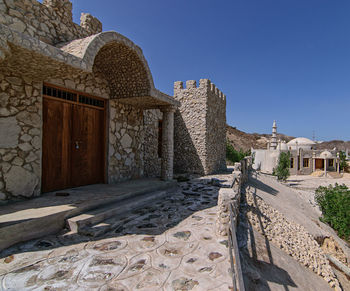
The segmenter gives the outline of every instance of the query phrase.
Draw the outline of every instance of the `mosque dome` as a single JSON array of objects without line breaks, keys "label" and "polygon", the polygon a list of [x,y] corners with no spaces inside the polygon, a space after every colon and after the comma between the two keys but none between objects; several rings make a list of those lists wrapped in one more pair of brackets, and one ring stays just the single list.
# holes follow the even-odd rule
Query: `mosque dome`
[{"label": "mosque dome", "polygon": [[294,150],[298,148],[299,149],[301,148],[306,150],[310,150],[312,147],[312,146],[316,144],[315,142],[307,138],[302,137],[298,137],[298,138],[293,139],[287,143],[288,148]]}]

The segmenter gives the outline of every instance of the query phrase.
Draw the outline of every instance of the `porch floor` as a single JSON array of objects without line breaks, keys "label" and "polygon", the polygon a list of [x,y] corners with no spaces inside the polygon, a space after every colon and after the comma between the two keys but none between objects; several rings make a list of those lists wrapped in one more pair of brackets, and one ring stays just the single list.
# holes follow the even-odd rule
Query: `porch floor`
[{"label": "porch floor", "polygon": [[[8,247],[16,243],[40,237],[58,232],[64,227],[66,219],[88,210],[100,207],[104,205],[117,202],[121,200],[156,191],[167,189],[176,185],[176,181],[162,181],[158,179],[138,179],[115,184],[96,184],[46,193],[39,197],[29,200],[11,203],[0,206],[0,250]],[[61,193],[59,197],[55,193]]]}]

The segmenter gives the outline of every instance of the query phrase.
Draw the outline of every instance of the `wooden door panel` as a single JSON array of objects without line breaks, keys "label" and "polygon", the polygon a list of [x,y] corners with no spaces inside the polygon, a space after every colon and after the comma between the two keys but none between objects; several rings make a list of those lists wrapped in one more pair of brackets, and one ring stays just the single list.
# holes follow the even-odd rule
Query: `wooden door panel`
[{"label": "wooden door panel", "polygon": [[324,168],[324,160],[322,159],[316,159],[315,163],[315,167],[316,169],[320,169]]},{"label": "wooden door panel", "polygon": [[42,191],[45,192],[96,183],[104,183],[105,175],[105,101],[99,98],[79,94],[79,92],[71,91],[53,86],[44,84],[43,93],[45,97],[43,99],[43,147],[42,170]]},{"label": "wooden door panel", "polygon": [[71,118],[72,106],[71,104],[58,101],[50,100],[43,98],[43,140],[42,173],[42,191],[46,192],[66,188],[70,186],[70,147],[71,125]]},{"label": "wooden door panel", "polygon": [[104,172],[103,168],[104,162],[103,136],[104,128],[104,111],[88,107],[75,105],[73,111],[72,149],[72,160],[71,164],[72,178],[72,186],[77,186],[104,182]]},{"label": "wooden door panel", "polygon": [[104,130],[105,126],[104,124],[105,120],[104,115],[104,111],[98,110],[90,109],[92,118],[89,121],[89,129],[91,129],[88,134],[88,152],[90,152],[89,159],[89,164],[91,179],[96,183],[104,183],[104,167],[105,163],[104,162],[105,156],[104,143],[105,137]]}]

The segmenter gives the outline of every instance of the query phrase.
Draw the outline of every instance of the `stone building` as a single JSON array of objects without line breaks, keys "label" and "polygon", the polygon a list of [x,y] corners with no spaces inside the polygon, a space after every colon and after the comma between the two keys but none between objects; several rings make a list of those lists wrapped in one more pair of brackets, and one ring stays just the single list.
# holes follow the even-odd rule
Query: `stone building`
[{"label": "stone building", "polygon": [[[0,160],[1,164],[0,181],[0,199],[4,200],[18,196],[36,196],[43,192],[95,183],[114,183],[123,180],[161,174],[163,179],[171,179],[173,170],[173,120],[174,112],[179,102],[155,88],[150,70],[141,49],[125,37],[115,32],[102,32],[102,24],[89,14],[82,14],[80,26],[72,22],[72,4],[67,0],[44,0],[42,4],[34,0],[0,1]],[[158,122],[149,122],[149,116],[162,116],[162,157],[158,157]]]},{"label": "stone building", "polygon": [[174,168],[175,172],[183,173],[187,172],[191,173],[208,174],[219,171],[226,168],[225,158],[226,154],[225,139],[226,141],[226,97],[209,79],[200,79],[198,88],[195,80],[188,80],[186,83],[186,88],[183,88],[183,82],[179,81],[174,83],[174,98],[182,103],[175,114],[175,125],[174,134],[175,138],[174,149]]},{"label": "stone building", "polygon": [[252,149],[252,153],[254,154],[254,168],[263,172],[271,174],[277,165],[279,156],[281,152],[289,152],[291,157],[290,160],[290,175],[308,175],[318,170],[324,171],[324,175],[327,175],[327,171],[335,171],[339,172],[339,154],[336,149],[330,150],[316,150],[315,147],[316,143],[308,138],[300,137],[293,139],[287,143],[283,141],[277,141],[277,128],[276,121],[273,121],[272,136],[270,141],[267,146],[267,149]]},{"label": "stone building", "polygon": [[[124,180],[160,176],[165,180],[173,178],[174,138],[174,113],[180,105],[180,100],[161,92],[155,88],[150,70],[141,49],[126,37],[114,31],[102,32],[102,22],[89,14],[82,14],[80,26],[72,21],[72,3],[68,0],[45,0],[41,3],[35,0],[0,0],[0,201],[20,197],[33,197],[45,192],[95,183],[116,183]],[[201,110],[213,111],[208,117],[219,112],[215,101],[209,101],[213,98],[223,104],[224,96],[216,90],[210,91],[210,81],[203,81],[208,91],[208,103]],[[209,153],[204,167],[211,170],[215,168],[218,149],[214,146],[210,155],[208,144],[203,153]],[[207,133],[206,140],[217,138]],[[224,109],[220,104],[220,114],[224,114]]]}]

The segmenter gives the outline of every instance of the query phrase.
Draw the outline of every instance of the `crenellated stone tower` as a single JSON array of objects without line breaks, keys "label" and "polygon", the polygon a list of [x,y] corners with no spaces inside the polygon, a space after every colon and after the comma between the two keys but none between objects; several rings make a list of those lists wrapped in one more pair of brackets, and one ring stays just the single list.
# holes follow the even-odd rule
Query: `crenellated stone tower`
[{"label": "crenellated stone tower", "polygon": [[186,88],[183,87],[183,82],[179,81],[174,83],[174,98],[181,102],[181,105],[175,114],[174,141],[174,171],[177,173],[189,173],[208,174],[216,172],[226,168],[225,158],[226,154],[226,97],[209,79],[200,79],[198,88],[195,80],[190,80],[186,81]]}]

